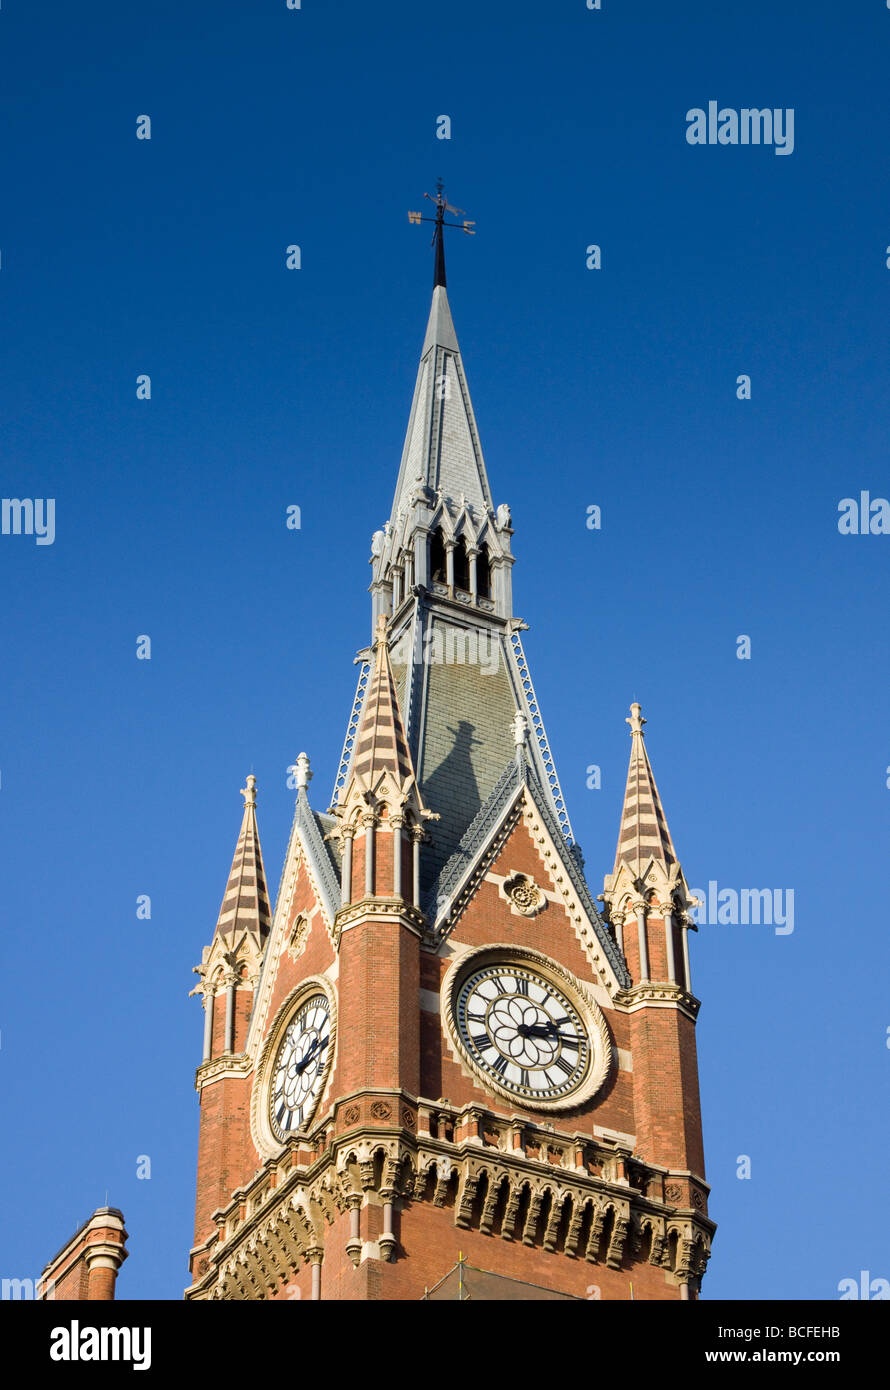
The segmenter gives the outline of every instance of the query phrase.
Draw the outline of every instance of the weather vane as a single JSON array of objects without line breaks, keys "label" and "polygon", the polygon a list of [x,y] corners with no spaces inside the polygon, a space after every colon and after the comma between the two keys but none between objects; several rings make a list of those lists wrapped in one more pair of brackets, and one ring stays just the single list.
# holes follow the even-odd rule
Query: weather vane
[{"label": "weather vane", "polygon": [[466,217],[465,211],[449,204],[445,199],[443,182],[440,177],[437,181],[437,191],[435,196],[425,192],[424,196],[436,204],[436,214],[434,218],[424,217],[420,211],[408,211],[409,223],[416,224],[430,222],[436,224],[431,244],[436,248],[436,260],[434,285],[446,286],[443,229],[447,226],[456,228],[469,235],[475,235],[475,221],[466,220],[459,222],[449,222],[445,220],[445,213],[449,212],[458,217]]}]

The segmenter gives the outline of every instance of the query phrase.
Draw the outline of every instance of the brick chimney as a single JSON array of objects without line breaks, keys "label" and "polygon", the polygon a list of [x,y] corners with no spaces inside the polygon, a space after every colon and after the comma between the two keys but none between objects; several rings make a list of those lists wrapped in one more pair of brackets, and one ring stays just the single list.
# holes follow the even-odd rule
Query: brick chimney
[{"label": "brick chimney", "polygon": [[128,1254],[126,1247],[127,1234],[122,1213],[117,1209],[105,1206],[96,1210],[46,1266],[39,1281],[38,1298],[45,1301],[58,1300],[110,1301],[114,1299],[117,1273]]}]

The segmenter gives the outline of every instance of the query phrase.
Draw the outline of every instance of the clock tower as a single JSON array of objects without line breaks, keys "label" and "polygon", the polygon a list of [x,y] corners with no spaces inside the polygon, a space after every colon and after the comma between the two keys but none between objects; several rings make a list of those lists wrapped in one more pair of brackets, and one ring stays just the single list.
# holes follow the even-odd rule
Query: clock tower
[{"label": "clock tower", "polygon": [[196,1076],[201,1108],[195,1234],[187,1299],[689,1299],[697,1296],[715,1226],[708,1219],[688,942],[691,902],[646,751],[640,705],[630,707],[630,765],[615,857],[598,908],[587,882],[531,678],[512,597],[513,531],[509,506],[494,504],[446,289],[441,215],[437,218],[435,283],[391,513],[371,544],[371,645],[360,651],[358,687],[329,806],[310,794],[310,758],[297,758],[295,815],[277,900],[270,909],[257,827],[255,778],[248,777],[241,830],[217,928],[197,970],[204,1011],[204,1057]]}]

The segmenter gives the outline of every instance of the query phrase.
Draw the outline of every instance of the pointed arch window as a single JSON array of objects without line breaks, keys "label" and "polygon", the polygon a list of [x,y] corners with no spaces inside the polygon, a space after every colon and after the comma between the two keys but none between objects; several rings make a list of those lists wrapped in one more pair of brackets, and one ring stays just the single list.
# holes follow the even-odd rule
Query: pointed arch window
[{"label": "pointed arch window", "polygon": [[477,579],[477,593],[479,598],[491,600],[491,573],[490,554],[487,544],[483,543],[478,554],[476,563]]},{"label": "pointed arch window", "polygon": [[457,542],[454,548],[454,587],[468,592],[470,588],[469,571],[469,560],[465,541],[462,537]]},{"label": "pointed arch window", "polygon": [[433,583],[446,584],[447,579],[446,552],[442,528],[438,527],[433,532],[430,538],[430,576]]}]

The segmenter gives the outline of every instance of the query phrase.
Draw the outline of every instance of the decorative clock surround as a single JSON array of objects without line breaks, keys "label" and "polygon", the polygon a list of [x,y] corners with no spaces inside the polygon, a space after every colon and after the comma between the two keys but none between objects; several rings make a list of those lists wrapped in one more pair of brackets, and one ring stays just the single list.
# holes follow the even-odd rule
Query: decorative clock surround
[{"label": "decorative clock surround", "polygon": [[452,964],[443,982],[442,1003],[447,1035],[460,1060],[486,1089],[526,1108],[550,1112],[575,1109],[596,1094],[608,1076],[612,1059],[612,1044],[606,1019],[583,984],[556,962],[536,950],[504,944],[470,952]]},{"label": "decorative clock surround", "polygon": [[547,905],[547,899],[543,891],[529,874],[514,871],[501,883],[501,893],[510,905],[512,913],[526,917],[537,916]]},{"label": "decorative clock surround", "polygon": [[277,1154],[290,1136],[306,1129],[318,1111],[331,1072],[336,1040],[336,998],[329,981],[323,976],[313,976],[303,981],[289,994],[280,1007],[261,1054],[257,1070],[258,1081],[253,1090],[251,1106],[251,1129],[258,1148],[267,1158]]}]

